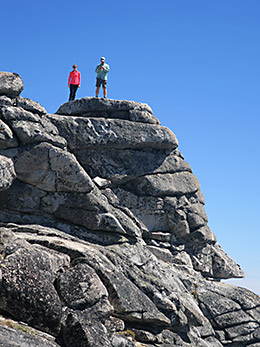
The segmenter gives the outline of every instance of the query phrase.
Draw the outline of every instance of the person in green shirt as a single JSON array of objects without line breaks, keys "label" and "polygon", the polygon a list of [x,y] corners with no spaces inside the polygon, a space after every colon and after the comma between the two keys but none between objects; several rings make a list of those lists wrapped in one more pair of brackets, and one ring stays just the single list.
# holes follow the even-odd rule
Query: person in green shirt
[{"label": "person in green shirt", "polygon": [[97,87],[96,92],[96,97],[98,97],[99,93],[100,87],[102,84],[103,90],[103,95],[105,99],[107,96],[107,74],[109,71],[109,65],[105,63],[105,59],[103,56],[101,59],[101,63],[96,67],[95,72],[97,73],[97,77],[96,86]]}]

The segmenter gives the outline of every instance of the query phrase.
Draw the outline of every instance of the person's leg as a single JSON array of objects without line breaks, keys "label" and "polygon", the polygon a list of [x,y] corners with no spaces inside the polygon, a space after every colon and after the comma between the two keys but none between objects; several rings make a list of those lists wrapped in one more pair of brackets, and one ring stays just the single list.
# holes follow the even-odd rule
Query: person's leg
[{"label": "person's leg", "polygon": [[96,91],[96,97],[98,97],[101,84],[101,80],[97,78],[96,81],[96,88],[97,86]]},{"label": "person's leg", "polygon": [[73,86],[74,85],[70,84],[70,90],[69,101],[73,100],[72,99],[73,91]]},{"label": "person's leg", "polygon": [[107,85],[107,81],[105,80],[103,80],[102,83],[103,91],[103,95],[105,99],[107,96],[107,87],[106,89]]},{"label": "person's leg", "polygon": [[76,92],[78,88],[78,85],[73,85],[73,89],[72,98],[71,100],[74,100],[76,95]]}]

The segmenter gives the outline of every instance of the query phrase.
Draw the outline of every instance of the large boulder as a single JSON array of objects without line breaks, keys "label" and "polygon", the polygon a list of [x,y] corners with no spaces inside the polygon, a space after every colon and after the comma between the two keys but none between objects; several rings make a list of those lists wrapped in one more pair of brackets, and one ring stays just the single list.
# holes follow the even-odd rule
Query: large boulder
[{"label": "large boulder", "polygon": [[23,82],[21,78],[17,73],[13,73],[0,71],[0,95],[8,95],[13,97],[15,96],[19,96],[22,91],[24,87]]}]

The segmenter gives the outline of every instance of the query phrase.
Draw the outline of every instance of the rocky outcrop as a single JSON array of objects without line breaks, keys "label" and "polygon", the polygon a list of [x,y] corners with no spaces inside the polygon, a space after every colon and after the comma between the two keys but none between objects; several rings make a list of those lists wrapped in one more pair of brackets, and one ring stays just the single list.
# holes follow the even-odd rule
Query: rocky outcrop
[{"label": "rocky outcrop", "polygon": [[250,291],[221,283],[221,279],[244,276],[243,270],[222,249],[207,224],[208,220],[204,207],[205,202],[197,179],[179,151],[176,137],[169,129],[162,127],[148,105],[127,101],[86,98],[63,104],[55,114],[48,114],[42,106],[35,102],[18,96],[19,78],[11,74],[13,92],[5,89],[5,80],[0,80],[0,107],[0,262],[0,346],[110,346],[114,347],[129,346],[194,346],[199,347],[238,346],[260,346],[260,298]]}]

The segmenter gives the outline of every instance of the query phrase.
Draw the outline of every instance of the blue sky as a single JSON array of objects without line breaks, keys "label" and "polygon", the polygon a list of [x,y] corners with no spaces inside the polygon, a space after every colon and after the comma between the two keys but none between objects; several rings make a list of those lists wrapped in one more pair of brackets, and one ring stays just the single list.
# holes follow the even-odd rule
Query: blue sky
[{"label": "blue sky", "polygon": [[111,69],[108,78],[108,98],[125,99],[148,103],[163,125],[168,127],[177,135],[181,151],[198,178],[205,197],[210,226],[224,250],[240,264],[248,276],[242,280],[233,280],[228,282],[246,287],[260,294],[259,208],[260,190],[259,176],[260,168],[260,119],[260,104],[259,100],[260,84],[260,26],[259,22],[260,0],[134,0],[127,2],[117,0],[103,1],[49,1],[4,1],[0,6],[1,14],[0,27],[1,31],[0,70],[20,73],[25,85],[22,96],[38,101],[51,113],[55,112],[61,104],[68,99],[67,78],[72,65],[76,63],[82,75],[82,85],[76,97],[95,96],[95,68],[101,56],[105,56]]}]

